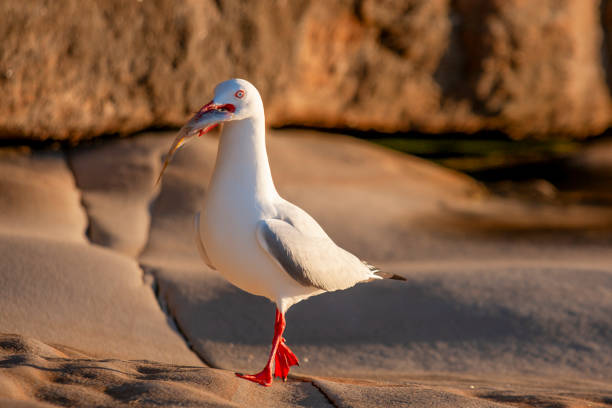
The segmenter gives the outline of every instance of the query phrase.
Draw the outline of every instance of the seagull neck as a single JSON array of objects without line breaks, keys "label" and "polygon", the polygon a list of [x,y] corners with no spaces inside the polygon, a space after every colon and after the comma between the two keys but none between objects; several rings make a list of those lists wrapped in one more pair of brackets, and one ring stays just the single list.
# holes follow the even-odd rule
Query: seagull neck
[{"label": "seagull neck", "polygon": [[267,197],[277,194],[272,178],[266,150],[265,137],[265,120],[262,115],[235,121],[226,122],[221,133],[213,178],[220,183],[228,183],[245,193],[249,192],[256,196]]}]

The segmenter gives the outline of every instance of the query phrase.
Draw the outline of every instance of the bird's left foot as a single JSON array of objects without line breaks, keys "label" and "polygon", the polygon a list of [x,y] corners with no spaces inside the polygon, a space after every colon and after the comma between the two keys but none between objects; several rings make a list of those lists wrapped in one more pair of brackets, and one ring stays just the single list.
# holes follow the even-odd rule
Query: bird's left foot
[{"label": "bird's left foot", "polygon": [[238,377],[252,381],[257,383],[263,386],[271,386],[273,382],[273,379],[270,368],[267,367],[259,373],[254,375],[243,374],[239,373],[235,373]]}]

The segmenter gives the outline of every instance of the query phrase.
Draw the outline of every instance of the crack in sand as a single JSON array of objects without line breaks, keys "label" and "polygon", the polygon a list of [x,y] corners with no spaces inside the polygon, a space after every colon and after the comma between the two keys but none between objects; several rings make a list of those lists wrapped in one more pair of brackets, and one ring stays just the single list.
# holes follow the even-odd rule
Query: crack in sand
[{"label": "crack in sand", "polygon": [[315,380],[306,380],[306,382],[308,382],[323,395],[332,406],[336,408],[341,408],[322,388],[313,381]]},{"label": "crack in sand", "polygon": [[[147,266],[139,262],[139,266],[142,272],[142,278],[144,283],[150,286],[161,310],[166,316],[168,323],[175,332],[177,332],[186,345],[199,359],[205,366],[212,368],[220,368],[213,364],[194,348],[189,339],[169,305],[165,298],[162,296],[161,292],[154,269]],[[163,181],[160,182],[150,199],[147,206],[148,214],[148,225],[145,244],[135,258],[139,260],[149,244],[151,238],[152,222],[153,218],[152,211],[157,201],[160,197],[163,189]],[[158,160],[154,162],[158,165],[153,170],[154,175],[160,172],[163,159],[163,153],[159,152],[157,156]]]},{"label": "crack in sand", "polygon": [[[180,337],[186,345],[198,358],[205,366],[213,368],[218,368],[210,363],[193,348],[188,338],[175,317],[165,300],[161,295],[154,271],[149,271],[145,265],[139,263],[138,265],[141,272],[141,276],[143,283],[150,287],[160,309],[165,316],[168,324]],[[87,224],[85,231],[85,238],[90,245],[95,245],[92,239],[91,234],[92,217],[91,217],[88,206],[85,204],[83,190],[78,186],[76,171],[69,152],[62,149],[62,151],[67,167],[71,173],[75,190],[78,192],[80,198],[79,203],[81,209],[86,216]],[[151,234],[152,216],[151,210],[154,206],[162,191],[162,187],[160,184],[159,188],[154,189],[146,206],[148,221],[145,243],[134,257],[137,262],[144,252],[150,239]],[[156,174],[161,168],[161,152],[157,157],[156,163],[160,165],[153,169],[153,174]],[[104,246],[108,249],[127,257],[127,255],[115,250],[112,247]]]},{"label": "crack in sand", "polygon": [[292,374],[290,373],[288,377],[291,380],[293,380],[311,384],[318,392],[322,394],[329,404],[336,408],[340,408],[340,405],[335,401],[317,384],[315,383],[315,379],[310,377],[310,376],[298,374]]},{"label": "crack in sand", "polygon": [[219,369],[221,368],[211,363],[195,349],[189,340],[188,336],[181,326],[162,294],[156,278],[154,272],[149,270],[145,265],[139,264],[140,269],[143,271],[143,279],[146,283],[146,277],[150,277],[148,283],[153,291],[153,293],[161,310],[166,316],[168,323],[175,332],[179,334],[181,338],[189,349],[195,354],[204,365],[211,368]]},{"label": "crack in sand", "polygon": [[85,230],[84,235],[88,243],[92,245],[91,235],[91,218],[89,213],[88,208],[84,200],[84,195],[82,191],[79,187],[77,181],[76,172],[72,161],[71,156],[65,149],[62,149],[61,152],[67,167],[71,175],[74,188],[77,192],[79,196],[79,203],[81,210],[85,216],[86,222]]}]

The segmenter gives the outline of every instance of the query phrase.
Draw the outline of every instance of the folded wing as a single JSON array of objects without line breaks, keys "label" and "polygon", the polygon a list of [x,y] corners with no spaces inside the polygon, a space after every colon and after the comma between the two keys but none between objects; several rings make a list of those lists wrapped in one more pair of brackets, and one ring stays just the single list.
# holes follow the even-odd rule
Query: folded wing
[{"label": "folded wing", "polygon": [[[354,255],[339,247],[317,227],[309,228],[306,233],[294,226],[290,219],[267,219],[259,222],[257,229],[257,237],[261,246],[285,272],[301,285],[331,291],[345,289],[360,282],[382,278]],[[312,230],[322,233],[309,234]],[[300,220],[302,224],[310,220]]]}]

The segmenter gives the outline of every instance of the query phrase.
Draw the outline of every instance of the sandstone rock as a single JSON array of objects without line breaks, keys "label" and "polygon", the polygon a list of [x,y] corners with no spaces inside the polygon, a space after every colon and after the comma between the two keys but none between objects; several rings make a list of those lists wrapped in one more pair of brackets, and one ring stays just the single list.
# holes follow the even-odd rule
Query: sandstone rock
[{"label": "sandstone rock", "polygon": [[89,220],[88,237],[91,242],[104,246],[133,257],[137,257],[144,247],[148,238],[150,217],[148,207],[158,191],[154,186],[157,174],[161,168],[160,157],[167,148],[168,141],[163,138],[150,135],[144,135],[135,139],[122,139],[110,141],[102,145],[85,146],[70,150],[69,158],[77,186],[81,190],[83,204],[86,208]]},{"label": "sandstone rock", "polygon": [[0,233],[0,255],[3,260],[0,270],[0,331],[38,337],[48,342],[62,344],[97,356],[155,360],[182,364],[201,365],[200,361],[186,346],[178,333],[172,330],[156,301],[152,289],[142,280],[142,272],[134,261],[105,249],[82,243],[75,243],[43,238],[10,236]]},{"label": "sandstone rock", "polygon": [[224,0],[220,1],[95,2],[85,7],[77,0],[50,3],[9,0],[0,4],[0,31],[3,41],[0,57],[0,136],[5,137],[76,139],[108,133],[127,133],[147,127],[180,125],[196,109],[209,100],[214,84],[234,75],[251,80],[263,93],[269,123],[276,126],[288,124],[397,131],[447,132],[498,129],[516,136],[561,134],[578,138],[599,133],[611,123],[609,87],[606,82],[609,36],[608,0],[600,8],[597,0],[539,1],[445,0],[290,2]]},{"label": "sandstone rock", "polygon": [[87,224],[86,215],[79,203],[80,196],[69,168],[66,163],[64,154],[60,152],[50,152],[35,154],[6,149],[1,149],[0,154],[0,233],[14,236],[18,235],[50,238],[82,243],[86,242],[85,235]]},{"label": "sandstone rock", "polygon": [[61,344],[99,356],[139,359],[154,359],[170,362],[199,365],[200,361],[187,347],[178,333],[172,329],[158,305],[150,286],[142,280],[142,271],[132,259],[91,244],[86,240],[86,214],[80,204],[80,196],[63,154],[55,152],[22,153],[3,149],[0,153],[0,308],[0,331],[34,336],[44,341]]},{"label": "sandstone rock", "polygon": [[[52,347],[28,337],[0,334],[0,403],[1,407],[38,408],[65,406],[144,407],[207,407],[224,408],[253,407],[331,407],[323,394],[309,383],[300,381],[278,382],[267,388],[239,379],[231,372],[196,366],[167,364],[149,361],[130,361],[111,359],[99,360],[90,356],[55,350],[57,355],[49,355],[30,345]],[[13,345],[26,346],[16,350]]]},{"label": "sandstone rock", "polygon": [[519,376],[450,375],[445,373],[419,374],[402,378],[395,377],[388,381],[373,381],[354,379],[304,377],[283,382],[277,381],[269,388],[239,379],[231,372],[203,367],[175,365],[151,361],[131,361],[112,359],[96,359],[58,345],[51,346],[29,337],[0,333],[0,406],[11,408],[46,408],[68,406],[138,407],[143,408],[164,406],[171,407],[276,407],[280,408],[307,407],[412,407],[416,408],[443,407],[458,407],[489,408],[515,406],[546,406],[559,407],[606,406],[612,388],[609,383],[575,378],[553,379]]},{"label": "sandstone rock", "polygon": [[587,135],[604,130],[610,124],[610,97],[601,56],[602,37],[600,27],[600,10],[598,1],[574,1],[560,2],[553,0],[534,2],[515,0],[480,1],[459,0],[454,11],[459,19],[457,33],[463,52],[463,66],[455,72],[462,76],[468,88],[467,95],[471,102],[475,113],[484,118],[490,128],[502,129],[514,135],[537,134],[551,134]]},{"label": "sandstone rock", "polygon": [[373,385],[363,384],[357,385],[336,383],[323,380],[318,380],[314,383],[321,388],[339,408],[364,408],[376,406],[383,406],[391,408],[410,406],[455,407],[478,408],[476,407],[502,408],[504,405],[471,398],[458,394],[430,389],[425,387],[411,386],[407,387],[383,385]]}]

